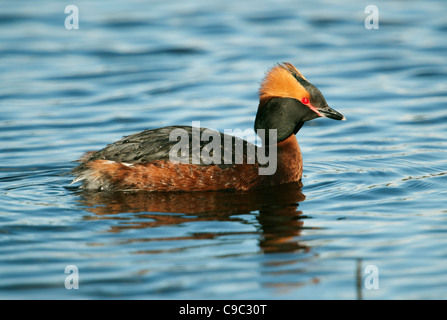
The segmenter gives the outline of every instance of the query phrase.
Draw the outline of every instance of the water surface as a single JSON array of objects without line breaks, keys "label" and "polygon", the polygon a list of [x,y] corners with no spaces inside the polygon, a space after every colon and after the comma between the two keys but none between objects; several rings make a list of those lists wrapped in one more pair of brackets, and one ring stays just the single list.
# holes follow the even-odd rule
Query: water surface
[{"label": "water surface", "polygon": [[[380,13],[379,30],[367,30],[364,25],[366,1],[298,3],[294,1],[269,2],[135,1],[76,1],[80,14],[79,30],[66,30],[64,4],[54,1],[1,2],[0,11],[0,299],[416,299],[447,299],[447,131],[447,26],[445,1],[389,1],[376,3]],[[70,171],[85,151],[96,150],[131,133],[167,125],[189,125],[193,120],[215,130],[253,128],[259,83],[268,68],[281,61],[290,61],[323,92],[329,105],[348,117],[345,123],[320,118],[307,123],[297,135],[303,153],[305,169],[302,186],[290,185],[268,191],[242,195],[223,193],[170,194],[83,192],[72,183]],[[79,290],[67,290],[64,285],[67,265],[77,265],[79,272]],[[379,289],[369,289],[364,283],[368,265],[378,267]]]}]

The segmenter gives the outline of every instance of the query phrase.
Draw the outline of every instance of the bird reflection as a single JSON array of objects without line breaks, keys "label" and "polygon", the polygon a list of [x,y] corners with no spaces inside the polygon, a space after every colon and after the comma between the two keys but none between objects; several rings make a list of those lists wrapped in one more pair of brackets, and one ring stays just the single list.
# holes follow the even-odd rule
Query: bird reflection
[{"label": "bird reflection", "polygon": [[[177,193],[147,192],[100,192],[80,191],[79,203],[88,211],[95,215],[85,217],[88,219],[116,219],[123,219],[122,223],[111,226],[109,232],[121,232],[129,229],[154,228],[167,225],[178,225],[186,222],[190,223],[196,221],[243,221],[238,215],[249,214],[255,214],[258,224],[256,234],[259,234],[259,247],[264,253],[283,252],[291,252],[299,250],[309,250],[306,246],[300,244],[298,238],[303,228],[303,217],[302,212],[297,210],[299,203],[306,198],[301,191],[302,183],[291,183],[271,188],[244,193],[224,192],[181,192]],[[205,232],[192,234],[188,239],[207,239],[222,236],[222,232],[216,233]],[[123,218],[119,213],[134,213],[135,221],[127,215]],[[227,234],[241,234],[230,230]]]}]

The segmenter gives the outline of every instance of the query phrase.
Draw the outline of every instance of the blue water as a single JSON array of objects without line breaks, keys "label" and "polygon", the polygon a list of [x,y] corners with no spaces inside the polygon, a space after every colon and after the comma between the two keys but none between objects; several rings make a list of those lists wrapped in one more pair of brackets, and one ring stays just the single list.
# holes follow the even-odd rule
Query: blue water
[{"label": "blue water", "polygon": [[[0,12],[0,299],[447,299],[447,26],[445,1],[328,1],[197,1],[75,1],[79,11],[79,29],[66,30],[64,9],[68,2],[1,1]],[[202,126],[217,129],[251,129],[256,111],[258,87],[266,69],[281,61],[290,61],[323,92],[330,106],[347,116],[346,123],[320,118],[307,123],[297,135],[305,159],[302,191],[296,188],[280,189],[264,194],[237,195],[213,193],[159,195],[140,193],[84,193],[71,183],[70,171],[84,151],[97,150],[125,135],[149,128],[200,121]],[[379,29],[366,30],[364,9],[371,3],[379,8]],[[78,268],[79,289],[65,289],[66,267],[72,265]],[[377,272],[369,273],[367,266],[373,266]]]}]

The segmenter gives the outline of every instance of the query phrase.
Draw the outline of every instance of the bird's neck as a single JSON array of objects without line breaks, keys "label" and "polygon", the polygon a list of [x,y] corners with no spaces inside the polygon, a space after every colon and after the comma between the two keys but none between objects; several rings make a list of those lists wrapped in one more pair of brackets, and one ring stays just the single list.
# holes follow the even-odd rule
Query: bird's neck
[{"label": "bird's neck", "polygon": [[303,164],[302,157],[299,145],[295,135],[293,134],[286,139],[282,141],[277,144],[277,171],[276,175],[281,181],[281,183],[285,183],[297,181],[301,179],[303,168]]}]

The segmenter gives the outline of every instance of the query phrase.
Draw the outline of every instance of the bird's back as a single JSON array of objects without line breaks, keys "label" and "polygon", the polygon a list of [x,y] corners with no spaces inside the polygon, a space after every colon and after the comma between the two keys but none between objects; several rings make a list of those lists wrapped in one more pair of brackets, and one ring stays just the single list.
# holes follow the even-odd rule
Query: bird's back
[{"label": "bird's back", "polygon": [[[169,154],[174,147],[180,143],[184,143],[175,133],[182,133],[188,137],[184,146],[188,152],[188,157],[183,159],[185,163],[203,165],[209,165],[210,163],[206,161],[206,155],[215,160],[212,164],[217,165],[222,168],[227,168],[239,162],[255,164],[256,160],[256,152],[258,147],[240,138],[222,133],[217,131],[204,128],[196,128],[189,126],[169,126],[155,129],[147,130],[126,136],[119,140],[110,144],[103,149],[95,152],[90,152],[82,158],[80,165],[74,169],[74,173],[78,172],[84,168],[87,163],[97,160],[107,160],[131,164],[135,164],[148,163],[159,160],[164,161],[172,161],[173,154]],[[201,140],[205,133],[211,136],[219,141],[211,141],[208,139]],[[219,148],[210,149],[211,142],[215,145],[219,144]],[[197,133],[199,138],[192,136]],[[219,153],[216,158],[215,152]],[[194,151],[199,154],[194,155]],[[237,162],[236,157],[240,157]],[[246,152],[250,150],[254,152]],[[231,154],[231,158],[227,157]],[[241,149],[242,153],[238,150]]]},{"label": "bird's back", "polygon": [[[258,171],[259,165],[256,159],[256,155],[259,148],[245,140],[213,130],[188,126],[171,126],[155,129],[147,130],[124,137],[120,140],[110,144],[103,149],[95,152],[89,152],[80,160],[81,164],[72,171],[77,177],[74,182],[83,181],[85,189],[112,190],[128,190],[141,189],[153,191],[177,191],[239,189],[243,190],[251,188],[259,179]],[[188,152],[181,159],[181,147]],[[179,151],[172,152],[173,148]]]}]

